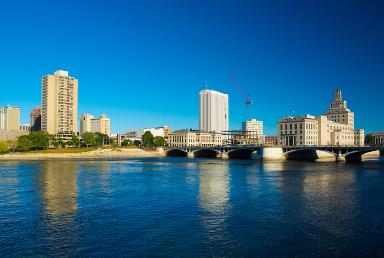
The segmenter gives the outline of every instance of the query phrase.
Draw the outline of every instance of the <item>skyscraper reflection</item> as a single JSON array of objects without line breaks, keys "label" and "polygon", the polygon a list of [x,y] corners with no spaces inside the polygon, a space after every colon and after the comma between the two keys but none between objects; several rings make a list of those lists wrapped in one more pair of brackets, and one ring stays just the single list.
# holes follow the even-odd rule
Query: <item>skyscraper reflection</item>
[{"label": "skyscraper reflection", "polygon": [[199,163],[200,178],[199,187],[199,198],[200,206],[205,210],[211,213],[219,213],[224,212],[228,208],[229,196],[229,187],[228,166],[228,162],[223,162],[215,161],[215,163],[211,163],[203,162]]},{"label": "skyscraper reflection", "polygon": [[40,189],[45,213],[54,217],[61,216],[70,219],[70,216],[63,216],[73,214],[77,209],[77,196],[78,192],[77,185],[77,171],[78,167],[77,162],[71,161],[47,161],[41,164],[41,175],[40,179],[41,185]]}]

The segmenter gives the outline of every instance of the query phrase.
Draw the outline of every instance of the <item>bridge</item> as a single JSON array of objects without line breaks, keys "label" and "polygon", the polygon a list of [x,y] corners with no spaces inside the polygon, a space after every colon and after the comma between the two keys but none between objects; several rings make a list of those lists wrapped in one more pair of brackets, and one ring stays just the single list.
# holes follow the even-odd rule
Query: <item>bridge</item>
[{"label": "bridge", "polygon": [[273,153],[273,159],[302,160],[315,160],[325,158],[333,158],[337,161],[346,161],[350,162],[355,161],[361,161],[364,154],[379,150],[381,155],[384,155],[384,146],[280,146],[270,147],[259,145],[236,145],[232,146],[213,146],[209,147],[197,146],[168,146],[163,148],[167,156],[179,156],[192,158],[195,157],[216,158],[229,159],[249,159],[253,158],[260,159],[271,159],[271,153]]}]

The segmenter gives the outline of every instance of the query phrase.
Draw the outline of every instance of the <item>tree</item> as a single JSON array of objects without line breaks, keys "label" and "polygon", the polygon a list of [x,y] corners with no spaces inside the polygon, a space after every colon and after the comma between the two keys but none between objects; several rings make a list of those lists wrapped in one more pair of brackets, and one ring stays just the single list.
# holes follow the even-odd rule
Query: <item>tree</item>
[{"label": "tree", "polygon": [[82,134],[82,139],[84,143],[87,147],[96,145],[95,134],[90,132],[86,132]]},{"label": "tree", "polygon": [[95,138],[96,144],[97,146],[101,146],[104,145],[105,141],[108,139],[108,135],[100,133],[101,132],[96,132],[95,134]]},{"label": "tree", "polygon": [[17,146],[17,141],[13,140],[9,140],[8,142],[9,148],[13,154],[13,152],[14,152]]},{"label": "tree", "polygon": [[1,141],[0,142],[0,154],[4,154],[4,153],[8,152],[9,148],[9,146],[7,142]]},{"label": "tree", "polygon": [[365,138],[365,145],[374,145],[375,143],[375,137],[371,134],[367,134]]},{"label": "tree", "polygon": [[133,143],[130,139],[126,139],[122,142],[122,146],[129,146],[133,145]]},{"label": "tree", "polygon": [[28,136],[28,137],[31,142],[31,149],[39,150],[43,149],[47,149],[49,146],[49,137],[48,133],[40,131],[36,131],[38,132],[31,132]]},{"label": "tree", "polygon": [[32,147],[32,142],[29,138],[29,135],[23,135],[18,138],[17,145],[16,149],[19,151],[27,151],[31,149]]},{"label": "tree", "polygon": [[115,146],[116,144],[115,140],[111,138],[109,138],[109,143],[111,146]]},{"label": "tree", "polygon": [[60,136],[52,136],[51,139],[51,145],[55,147],[56,148],[66,147],[65,146],[65,144],[63,138]]},{"label": "tree", "polygon": [[142,142],[143,146],[147,147],[152,146],[153,146],[153,139],[154,139],[153,135],[150,131],[146,131],[143,135],[142,138]]},{"label": "tree", "polygon": [[134,140],[133,144],[138,147],[142,145],[142,142],[139,140]]},{"label": "tree", "polygon": [[166,142],[165,138],[160,136],[156,136],[155,138],[154,136],[153,142],[154,146],[158,147],[165,146],[166,146]]},{"label": "tree", "polygon": [[80,141],[78,137],[74,134],[72,134],[71,138],[68,142],[68,145],[74,147],[79,147],[80,145]]}]

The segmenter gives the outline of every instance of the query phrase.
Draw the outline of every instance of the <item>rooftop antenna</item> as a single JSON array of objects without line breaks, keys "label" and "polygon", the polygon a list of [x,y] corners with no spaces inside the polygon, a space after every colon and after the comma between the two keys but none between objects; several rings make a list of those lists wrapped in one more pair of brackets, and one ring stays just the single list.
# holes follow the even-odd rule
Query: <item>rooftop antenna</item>
[{"label": "rooftop antenna", "polygon": [[206,79],[204,89],[205,90],[209,89],[208,88],[208,83]]}]

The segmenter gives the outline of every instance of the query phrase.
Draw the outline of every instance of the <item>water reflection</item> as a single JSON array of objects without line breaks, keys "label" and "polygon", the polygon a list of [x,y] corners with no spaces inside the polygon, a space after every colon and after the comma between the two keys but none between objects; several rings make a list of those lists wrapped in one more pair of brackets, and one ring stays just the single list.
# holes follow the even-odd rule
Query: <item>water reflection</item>
[{"label": "water reflection", "polygon": [[204,212],[200,215],[200,219],[203,229],[203,234],[205,237],[203,241],[207,249],[214,251],[219,256],[220,248],[231,240],[228,233],[228,223],[227,219],[230,211],[229,194],[229,187],[228,164],[227,162],[213,161],[215,162],[202,162],[198,165],[199,171],[199,203]]},{"label": "water reflection", "polygon": [[229,186],[228,167],[228,163],[215,163],[203,162],[198,165],[200,174],[199,183],[199,198],[200,206],[205,210],[213,214],[220,213],[224,212],[228,207],[229,203]]},{"label": "water reflection", "polygon": [[62,161],[58,162],[54,161],[48,161],[41,164],[41,174],[40,179],[41,185],[40,189],[44,208],[44,212],[53,217],[60,217],[65,221],[71,220],[72,215],[77,211],[77,196],[78,192],[77,185],[77,175],[78,163],[71,161]]}]

